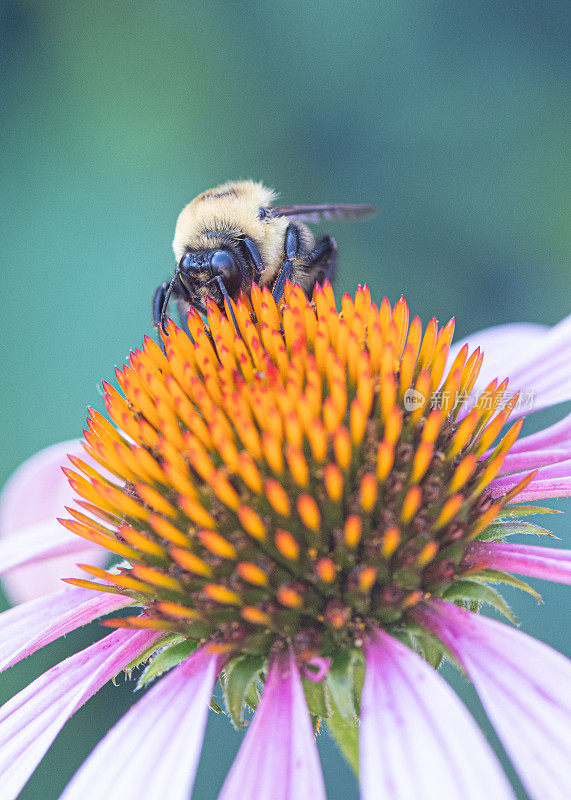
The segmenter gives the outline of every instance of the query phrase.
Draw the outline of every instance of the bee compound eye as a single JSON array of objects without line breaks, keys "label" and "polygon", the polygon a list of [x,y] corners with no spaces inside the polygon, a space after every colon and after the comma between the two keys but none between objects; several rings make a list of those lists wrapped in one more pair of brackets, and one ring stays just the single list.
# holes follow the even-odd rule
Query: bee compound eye
[{"label": "bee compound eye", "polygon": [[210,263],[214,274],[222,275],[223,279],[232,278],[238,274],[238,269],[235,260],[229,252],[224,250],[220,250],[212,253],[210,260]]},{"label": "bee compound eye", "polygon": [[220,276],[226,289],[232,297],[238,291],[240,284],[240,274],[238,266],[231,253],[225,250],[219,250],[213,252],[210,258],[210,265],[213,277]]},{"label": "bee compound eye", "polygon": [[187,270],[191,269],[194,263],[194,258],[193,253],[187,252],[184,256],[181,262],[181,268]]}]

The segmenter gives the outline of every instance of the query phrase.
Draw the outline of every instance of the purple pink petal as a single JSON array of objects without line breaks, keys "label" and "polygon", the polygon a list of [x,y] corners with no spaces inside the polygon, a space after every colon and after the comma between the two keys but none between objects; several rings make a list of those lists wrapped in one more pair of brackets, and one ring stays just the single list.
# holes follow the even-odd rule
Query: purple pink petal
[{"label": "purple pink petal", "polygon": [[99,617],[130,604],[130,598],[110,593],[98,593],[91,590],[70,587],[46,596],[27,601],[0,614],[0,671],[9,667],[58,638]]},{"label": "purple pink petal", "polygon": [[[535,477],[526,487],[513,498],[511,502],[519,502],[547,498],[566,497],[571,494],[571,459],[561,463],[539,468]],[[500,497],[510,490],[529,474],[530,470],[524,470],[496,479],[489,484],[488,490],[493,497]]]},{"label": "purple pink petal", "polygon": [[30,458],[13,474],[0,495],[0,573],[5,573],[3,583],[8,594],[14,601],[19,602],[50,593],[61,587],[61,576],[72,577],[82,575],[76,566],[78,552],[82,552],[82,560],[88,563],[102,564],[106,558],[105,550],[67,532],[55,519],[64,514],[65,507],[73,504],[74,493],[60,468],[67,463],[67,452],[89,460],[78,440],[69,440],[44,449]]},{"label": "purple pink petal", "polygon": [[14,800],[37,766],[67,720],[92,696],[107,682],[161,636],[155,632],[124,630],[118,630],[54,666],[13,697],[0,708],[0,781],[2,800]]},{"label": "purple pink petal", "polygon": [[479,346],[484,352],[483,364],[473,392],[474,397],[478,396],[495,377],[501,380],[510,376],[509,392],[522,391],[523,397],[512,413],[513,418],[563,402],[571,399],[571,315],[552,328],[535,325],[519,324],[498,326],[474,334],[460,341],[451,348],[448,362],[450,365],[463,344],[467,341],[471,350]]},{"label": "purple pink petal", "polygon": [[[560,464],[565,461],[571,459],[571,444],[564,448],[549,448],[509,454],[504,459],[499,475],[504,475],[515,472],[528,472],[546,466]],[[489,451],[484,457],[490,455]]]},{"label": "purple pink petal", "polygon": [[562,445],[568,445],[571,440],[571,414],[568,414],[566,417],[554,424],[534,434],[518,439],[510,450],[510,454],[529,452],[551,448],[556,448]]},{"label": "purple pink petal", "polygon": [[261,700],[237,756],[225,781],[218,800],[322,800],[326,798],[319,758],[299,673],[293,655],[289,653],[272,661]]},{"label": "purple pink petal", "polygon": [[468,343],[470,352],[479,346],[484,353],[484,358],[476,386],[475,391],[482,391],[489,382],[498,376],[502,380],[506,375],[506,365],[510,366],[509,373],[521,363],[525,362],[534,351],[539,349],[550,328],[542,325],[523,323],[517,323],[491,327],[470,335],[459,340],[451,346],[448,361],[449,367],[464,344]]},{"label": "purple pink petal", "polygon": [[169,800],[187,800],[190,796],[199,760],[210,701],[217,673],[218,656],[209,653],[207,648],[201,648],[160,681],[130,709],[101,741],[62,793],[61,800],[130,800],[154,800],[168,796]]},{"label": "purple pink petal", "polygon": [[571,550],[548,547],[532,546],[520,544],[496,542],[474,542],[468,545],[463,557],[463,566],[470,567],[479,566],[504,571],[566,584],[571,584]]},{"label": "purple pink petal", "polygon": [[432,599],[412,612],[414,619],[441,639],[462,664],[475,687],[484,706],[530,797],[534,800],[562,800],[569,797],[571,786],[571,663],[564,656],[537,640],[500,622],[473,613],[441,600]]},{"label": "purple pink petal", "polygon": [[366,644],[366,667],[361,704],[361,724],[359,734],[359,759],[361,800],[377,800],[384,797],[405,800],[501,800],[514,797],[506,777],[479,727],[453,691],[434,669],[409,648],[380,629]]}]

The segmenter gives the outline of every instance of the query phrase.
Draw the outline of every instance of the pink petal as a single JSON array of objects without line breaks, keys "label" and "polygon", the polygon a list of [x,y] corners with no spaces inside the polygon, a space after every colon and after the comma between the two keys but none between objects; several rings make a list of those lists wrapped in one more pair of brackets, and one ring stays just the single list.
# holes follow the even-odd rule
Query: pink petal
[{"label": "pink petal", "polygon": [[510,378],[509,392],[521,391],[522,395],[512,415],[512,419],[571,399],[571,315],[552,328],[546,328],[542,326],[520,324],[500,326],[482,331],[462,340],[452,347],[448,361],[449,366],[464,342],[468,342],[471,350],[478,346],[484,350],[484,359],[481,371],[473,391],[475,399],[494,378],[502,380],[506,377]]},{"label": "pink petal", "polygon": [[[13,474],[0,495],[0,564],[12,574],[5,576],[3,582],[9,597],[18,602],[51,593],[61,587],[60,577],[76,577],[81,574],[76,565],[78,552],[82,553],[82,560],[95,564],[103,564],[108,556],[103,549],[80,539],[62,528],[55,518],[65,516],[65,506],[72,505],[74,494],[60,468],[67,463],[67,452],[89,460],[78,440],[69,440],[44,449],[30,458]],[[32,565],[15,569],[18,563]],[[42,542],[46,547],[42,552]]]},{"label": "pink petal", "polygon": [[361,704],[361,724],[359,734],[359,760],[361,800],[377,800],[381,798],[394,798],[400,800],[496,800],[515,798],[508,781],[481,730],[453,691],[431,666],[406,646],[386,633],[378,630],[376,638],[371,638],[366,645],[366,667]]},{"label": "pink petal", "polygon": [[97,746],[65,789],[59,800],[130,800],[155,800],[168,796],[168,800],[187,800],[190,796],[199,760],[211,697],[217,673],[218,657],[202,647],[160,681],[126,713]]},{"label": "pink petal", "polygon": [[512,388],[518,388],[522,387],[535,392],[536,398],[533,409],[542,408],[571,399],[571,314],[547,332],[542,339],[539,347],[527,355],[525,362],[510,370]]},{"label": "pink petal", "polygon": [[[520,502],[526,500],[535,500],[547,498],[566,497],[571,495],[571,459],[559,464],[539,469],[536,476],[532,480],[511,502]],[[489,484],[488,490],[493,497],[500,497],[518,484],[531,471],[527,470],[496,479]],[[552,473],[560,473],[559,475]]]},{"label": "pink petal", "polygon": [[69,587],[48,596],[34,599],[21,604],[0,614],[0,671],[7,668],[58,638],[101,616],[132,603],[130,598],[119,595]]},{"label": "pink petal", "polygon": [[463,565],[467,567],[480,565],[484,568],[489,568],[567,584],[571,584],[571,550],[556,548],[497,542],[474,542],[468,545],[462,560]]},{"label": "pink petal", "polygon": [[569,797],[571,754],[571,663],[564,656],[529,636],[502,623],[473,613],[441,600],[433,599],[413,612],[414,619],[441,639],[457,657],[473,682],[482,702],[530,797],[536,800],[562,800]]},{"label": "pink petal", "polygon": [[[21,567],[41,563],[49,559],[58,559],[61,564],[61,556],[73,555],[77,561],[76,554],[87,551],[95,552],[97,546],[89,544],[85,539],[70,533],[56,521],[55,525],[50,522],[29,526],[15,536],[11,536],[5,540],[0,542],[0,574],[5,574]],[[101,548],[97,548],[97,552],[101,552]]]},{"label": "pink petal", "polygon": [[[528,486],[512,501],[517,502],[522,500],[539,499],[543,497],[563,497],[571,494],[571,458],[566,460],[538,468],[537,473]],[[529,474],[530,470],[523,470],[496,479],[490,483],[489,489],[493,497],[497,497],[503,495]]]},{"label": "pink petal", "polygon": [[447,364],[449,368],[464,343],[468,343],[470,352],[479,347],[484,351],[484,358],[477,384],[481,391],[492,380],[497,377],[501,380],[510,375],[517,367],[518,363],[525,362],[529,354],[540,347],[545,335],[549,333],[550,327],[534,324],[516,323],[497,326],[482,330],[460,340],[451,346]]},{"label": "pink petal", "polygon": [[326,800],[320,764],[301,681],[294,657],[290,654],[274,660],[271,664],[261,700],[235,761],[224,783],[218,800],[315,800]]},{"label": "pink petal", "polygon": [[[509,453],[504,459],[499,475],[505,475],[516,471],[525,472],[529,472],[538,468],[554,464],[558,464],[567,460],[571,459],[571,445],[566,448],[538,449],[527,452]],[[487,452],[483,458],[487,457],[491,452]]]},{"label": "pink petal", "polygon": [[558,422],[543,430],[531,435],[518,439],[510,450],[510,454],[524,453],[551,448],[556,448],[562,445],[568,446],[571,441],[571,413]]},{"label": "pink petal", "polygon": [[13,800],[17,796],[67,720],[93,695],[108,681],[161,636],[155,632],[124,630],[118,630],[53,667],[12,698],[0,708],[0,784],[2,788],[2,800]]}]

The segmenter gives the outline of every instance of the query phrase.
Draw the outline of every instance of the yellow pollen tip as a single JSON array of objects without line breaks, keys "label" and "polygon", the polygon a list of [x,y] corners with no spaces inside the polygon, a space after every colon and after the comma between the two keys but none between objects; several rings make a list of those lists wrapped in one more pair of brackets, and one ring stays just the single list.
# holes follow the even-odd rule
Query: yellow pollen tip
[{"label": "yellow pollen tip", "polygon": [[268,586],[268,577],[264,571],[256,565],[250,562],[240,562],[237,566],[237,571],[241,578],[251,584],[257,586]]},{"label": "yellow pollen tip", "polygon": [[204,646],[207,651],[212,654],[225,655],[232,652],[234,648],[234,644],[232,643],[212,642],[205,645]]},{"label": "yellow pollen tip", "polygon": [[488,484],[497,474],[501,468],[505,457],[504,453],[500,452],[494,457],[487,464],[484,470],[481,474],[473,490],[473,496],[476,496],[484,490]]},{"label": "yellow pollen tip", "polygon": [[200,503],[187,497],[181,496],[179,498],[179,505],[187,516],[191,520],[199,526],[206,528],[214,528],[216,524],[214,519]]},{"label": "yellow pollen tip", "polygon": [[299,557],[299,546],[296,540],[291,533],[285,530],[278,529],[275,534],[275,543],[276,547],[282,556],[292,561],[297,561]]},{"label": "yellow pollen tip", "polygon": [[485,512],[476,521],[470,530],[468,535],[468,539],[474,539],[495,519],[502,507],[502,503],[498,501]]},{"label": "yellow pollen tip", "polygon": [[239,594],[219,584],[207,584],[203,587],[203,591],[206,597],[214,601],[223,605],[232,605],[237,606],[241,605],[241,599]]},{"label": "yellow pollen tip", "polygon": [[281,586],[277,593],[277,598],[281,605],[285,607],[295,609],[300,608],[303,604],[303,599],[301,595],[293,589],[286,586]]},{"label": "yellow pollen tip", "polygon": [[435,531],[439,530],[450,522],[454,518],[461,508],[464,502],[464,497],[460,494],[455,494],[445,502],[432,528]]},{"label": "yellow pollen tip", "polygon": [[141,533],[140,532],[126,526],[121,526],[118,530],[119,535],[127,541],[134,547],[141,552],[161,558],[163,558],[165,554],[164,549]]},{"label": "yellow pollen tip", "polygon": [[400,544],[401,538],[401,534],[398,528],[393,526],[386,530],[383,536],[381,547],[381,552],[384,558],[388,559],[392,556]]},{"label": "yellow pollen tip", "polygon": [[114,585],[129,590],[146,592],[148,589],[148,585],[142,581],[134,579],[128,575],[117,573],[112,573],[103,569],[84,564],[77,564],[82,570],[95,577],[105,580]]},{"label": "yellow pollen tip", "polygon": [[100,583],[83,579],[69,578],[63,578],[62,581],[70,585],[97,591],[116,594],[122,594],[121,590],[114,586],[106,586]]},{"label": "yellow pollen tip", "polygon": [[237,469],[240,476],[247,486],[253,491],[260,494],[262,490],[262,478],[258,469],[250,455],[243,450],[239,455]]},{"label": "yellow pollen tip", "polygon": [[418,486],[412,486],[406,494],[403,500],[400,518],[401,522],[407,524],[418,510],[422,501],[422,489]]},{"label": "yellow pollen tip", "polygon": [[313,420],[308,424],[307,433],[313,458],[319,463],[323,463],[325,461],[327,454],[327,443],[328,445],[327,435],[324,424],[319,420]]},{"label": "yellow pollen tip", "polygon": [[244,620],[254,625],[269,626],[271,625],[271,618],[268,614],[254,606],[244,606],[241,610],[241,615]]},{"label": "yellow pollen tip", "polygon": [[181,548],[173,547],[170,552],[172,556],[178,564],[188,571],[196,575],[203,577],[212,577],[212,570],[206,563],[197,556],[189,551]]},{"label": "yellow pollen tip", "polygon": [[389,443],[385,440],[379,444],[377,459],[377,477],[380,482],[384,482],[390,473],[394,460],[394,445]]},{"label": "yellow pollen tip", "polygon": [[433,409],[426,419],[422,433],[421,440],[423,442],[427,442],[434,443],[440,431],[442,422],[442,417],[439,409]]},{"label": "yellow pollen tip", "polygon": [[360,572],[359,579],[359,588],[362,593],[368,593],[372,588],[376,581],[377,577],[377,569],[371,566],[367,566]]},{"label": "yellow pollen tip", "polygon": [[153,529],[159,536],[176,545],[183,546],[188,545],[189,541],[188,537],[183,534],[179,529],[163,518],[157,515],[151,515],[149,518],[149,523]]},{"label": "yellow pollen tip", "polygon": [[341,470],[347,471],[351,463],[352,455],[351,439],[346,428],[339,428],[336,432],[333,440],[335,456],[337,463]]},{"label": "yellow pollen tip", "polygon": [[475,431],[479,416],[477,409],[472,409],[462,421],[454,434],[451,444],[447,452],[448,457],[452,458],[458,454],[467,444]]},{"label": "yellow pollen tip", "polygon": [[57,521],[73,533],[82,537],[93,543],[100,545],[124,558],[138,560],[140,557],[138,550],[128,546],[117,540],[112,536],[103,534],[91,527],[75,521],[61,519]]},{"label": "yellow pollen tip", "polygon": [[525,477],[502,498],[501,503],[503,505],[507,504],[523,490],[535,477],[538,471],[536,470],[529,474]]},{"label": "yellow pollen tip", "polygon": [[424,369],[430,362],[433,353],[436,340],[438,322],[434,316],[429,322],[427,326],[423,337],[418,360],[419,370]]},{"label": "yellow pollen tip", "polygon": [[395,406],[397,395],[397,384],[393,373],[389,372],[388,374],[382,377],[381,382],[380,394],[381,410],[381,414],[382,418],[385,422]]},{"label": "yellow pollen tip", "polygon": [[419,590],[416,590],[409,593],[405,598],[402,604],[405,608],[411,607],[417,604],[422,600],[424,596],[423,592]]},{"label": "yellow pollen tip", "polygon": [[422,549],[417,558],[416,562],[418,566],[424,566],[430,562],[435,556],[438,551],[438,545],[435,541],[431,541],[426,544]]},{"label": "yellow pollen tip", "polygon": [[283,517],[288,517],[291,509],[290,502],[287,494],[281,485],[275,479],[268,479],[265,484],[265,491],[268,501],[274,510]]},{"label": "yellow pollen tip", "polygon": [[329,497],[333,502],[338,502],[341,500],[343,493],[343,475],[337,464],[328,464],[324,471],[324,481],[326,490]]},{"label": "yellow pollen tip", "polygon": [[151,619],[142,617],[129,616],[120,618],[111,618],[101,621],[102,626],[117,628],[134,628],[139,629],[162,630],[171,631],[176,629],[176,625],[166,620]]},{"label": "yellow pollen tip", "polygon": [[200,614],[193,609],[168,601],[161,601],[157,603],[157,609],[168,616],[179,618],[192,619],[200,619]]},{"label": "yellow pollen tip", "polygon": [[177,511],[167,500],[149,485],[138,483],[135,487],[138,495],[142,499],[144,503],[152,508],[154,512],[165,515],[174,520],[177,516]]},{"label": "yellow pollen tip", "polygon": [[385,422],[384,438],[386,442],[392,445],[396,444],[401,433],[403,424],[403,420],[402,409],[395,407],[388,416]]},{"label": "yellow pollen tip", "polygon": [[236,550],[230,542],[218,533],[208,530],[200,530],[197,535],[201,543],[213,554],[226,559],[236,559],[237,555]]},{"label": "yellow pollen tip", "polygon": [[136,564],[132,566],[131,571],[136,577],[154,586],[162,587],[176,591],[180,591],[182,588],[180,582],[158,570],[142,565]]},{"label": "yellow pollen tip", "polygon": [[238,494],[227,479],[219,472],[215,472],[211,477],[209,482],[214,492],[221,501],[223,503],[228,507],[235,510],[240,506],[240,500]]},{"label": "yellow pollen tip", "polygon": [[359,399],[355,398],[352,402],[350,408],[350,429],[352,442],[357,446],[362,442],[365,432],[368,419],[368,413]]},{"label": "yellow pollen tip", "polygon": [[317,574],[322,581],[329,584],[334,582],[336,575],[335,565],[330,558],[324,557],[318,561],[315,567]]},{"label": "yellow pollen tip", "polygon": [[253,509],[248,506],[241,506],[238,511],[238,517],[242,526],[250,536],[260,541],[264,541],[266,537],[266,532],[265,527],[260,517]]},{"label": "yellow pollen tip", "polygon": [[365,473],[361,479],[360,490],[360,503],[362,508],[366,513],[370,513],[374,508],[377,501],[378,493],[378,486],[376,476],[370,473]]},{"label": "yellow pollen tip", "polygon": [[360,517],[356,515],[350,515],[346,519],[344,527],[344,539],[347,546],[351,548],[356,548],[360,541],[362,536],[362,522]]},{"label": "yellow pollen tip", "polygon": [[425,441],[420,443],[414,457],[413,466],[410,478],[411,483],[417,484],[423,477],[431,463],[434,450],[434,444],[430,441]]},{"label": "yellow pollen tip", "polygon": [[316,531],[319,529],[321,521],[321,516],[316,501],[310,496],[306,494],[299,495],[297,502],[297,508],[299,516],[304,525],[311,530]]},{"label": "yellow pollen tip", "polygon": [[305,458],[301,450],[292,446],[288,446],[286,452],[286,459],[288,463],[289,470],[293,478],[297,485],[304,488],[308,486],[309,482],[309,469]]},{"label": "yellow pollen tip", "polygon": [[448,487],[448,494],[454,494],[462,488],[473,474],[477,466],[477,457],[472,453],[466,455],[457,467],[452,477]]}]

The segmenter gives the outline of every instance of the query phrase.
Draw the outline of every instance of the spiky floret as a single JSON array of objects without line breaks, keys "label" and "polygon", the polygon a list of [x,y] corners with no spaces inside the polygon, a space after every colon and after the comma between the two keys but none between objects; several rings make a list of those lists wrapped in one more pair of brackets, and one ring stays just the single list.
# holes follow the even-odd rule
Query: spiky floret
[{"label": "spiky floret", "polygon": [[116,374],[121,391],[104,383],[106,408],[113,424],[91,409],[84,434],[86,452],[106,470],[103,475],[76,457],[66,473],[87,515],[73,509],[65,527],[118,555],[125,561],[112,571],[83,566],[98,582],[70,579],[70,583],[96,588],[117,587],[144,608],[140,615],[114,620],[109,624],[170,630],[191,639],[212,638],[228,653],[269,652],[275,641],[289,639],[301,660],[333,655],[342,647],[359,646],[369,625],[393,630],[404,622],[406,611],[430,594],[441,596],[462,576],[461,558],[467,545],[482,532],[523,485],[498,500],[485,491],[520,431],[517,421],[490,452],[518,397],[504,403],[507,383],[494,381],[469,411],[464,407],[482,364],[482,353],[462,348],[444,377],[453,330],[453,319],[440,330],[434,317],[422,333],[419,317],[411,320],[403,297],[392,308],[386,297],[377,308],[366,286],[343,298],[339,314],[330,285],[317,287],[311,304],[298,286],[286,285],[285,302],[278,308],[268,291],[255,286],[224,314],[212,303],[208,309],[208,328],[196,312],[188,314],[189,335],[169,321],[164,354],[149,337]]}]

